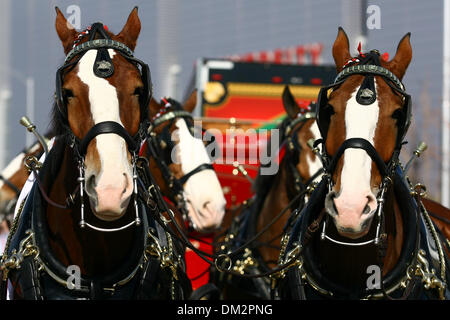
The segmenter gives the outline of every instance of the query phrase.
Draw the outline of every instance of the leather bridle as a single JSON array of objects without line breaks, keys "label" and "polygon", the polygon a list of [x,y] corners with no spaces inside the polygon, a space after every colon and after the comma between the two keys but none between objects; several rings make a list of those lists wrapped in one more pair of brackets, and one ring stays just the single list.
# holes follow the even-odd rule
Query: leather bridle
[{"label": "leather bridle", "polygon": [[[356,246],[365,245],[371,243],[379,244],[381,241],[381,230],[384,224],[384,220],[382,216],[384,199],[387,188],[391,184],[395,169],[399,163],[399,156],[403,141],[411,121],[411,97],[405,92],[405,88],[401,81],[390,71],[380,65],[379,53],[376,49],[370,52],[359,56],[357,62],[349,63],[337,76],[333,84],[322,88],[319,93],[317,104],[318,104],[318,110],[316,120],[323,139],[315,141],[314,146],[322,144],[322,152],[320,156],[324,165],[325,176],[330,192],[332,189],[333,183],[332,178],[339,160],[346,149],[360,149],[365,151],[376,164],[382,178],[382,180],[377,197],[377,213],[376,215],[378,222],[376,235],[374,239],[364,242],[359,243],[347,242],[339,242],[329,237],[325,234],[327,219],[324,222],[321,235],[321,239],[325,239],[344,245]],[[355,75],[364,75],[364,80],[357,94],[357,99],[360,104],[365,105],[373,103],[376,96],[374,81],[375,76],[381,77],[393,91],[401,96],[403,101],[403,106],[394,113],[393,117],[397,118],[398,132],[394,151],[390,159],[386,162],[384,161],[371,143],[365,139],[361,138],[352,138],[345,140],[334,154],[330,155],[326,148],[326,142],[330,118],[333,112],[332,108],[328,103],[328,90],[337,90],[344,81],[349,77]]]}]

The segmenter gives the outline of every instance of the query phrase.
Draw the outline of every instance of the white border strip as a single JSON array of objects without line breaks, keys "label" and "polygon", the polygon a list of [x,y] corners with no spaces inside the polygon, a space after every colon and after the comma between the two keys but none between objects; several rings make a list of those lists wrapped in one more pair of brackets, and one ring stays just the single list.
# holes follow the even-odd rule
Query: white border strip
[{"label": "white border strip", "polygon": [[445,207],[450,207],[450,128],[450,1],[443,1],[443,69],[443,81],[442,123],[442,165],[441,188],[441,202]]}]

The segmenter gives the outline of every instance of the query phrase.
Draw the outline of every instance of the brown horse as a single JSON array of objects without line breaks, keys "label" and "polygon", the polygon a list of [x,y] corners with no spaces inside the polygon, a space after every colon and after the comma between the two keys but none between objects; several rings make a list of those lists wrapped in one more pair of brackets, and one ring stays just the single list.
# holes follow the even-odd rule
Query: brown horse
[{"label": "brown horse", "polygon": [[[151,157],[147,143],[141,149],[141,154],[149,159],[149,168],[151,173],[164,196],[174,202],[168,204],[175,214],[176,221],[181,227],[188,226],[193,227],[194,231],[202,233],[212,231],[220,225],[224,212],[222,208],[225,204],[223,194],[214,172],[212,171],[196,182],[197,186],[187,188],[186,183],[179,185],[182,189],[180,194],[176,193],[173,179],[180,179],[185,175],[180,163],[171,163],[166,167],[162,167],[160,162],[164,154],[172,154],[172,148],[161,148],[161,145],[166,146],[171,142],[174,149],[180,143],[180,139],[175,137],[172,144],[170,137],[177,128],[172,122],[169,135],[162,135],[166,132],[164,128],[169,122],[159,124],[153,132],[155,133],[150,140],[155,139],[161,141],[165,138],[169,138],[168,142],[158,143],[158,150],[157,157]],[[4,171],[10,179],[9,184],[0,189],[0,195],[4,194],[5,203],[12,209],[8,211],[12,221],[13,209],[17,199],[15,194],[10,195],[10,188],[20,191],[28,178],[28,170],[25,165],[24,158],[32,156],[39,158],[43,151],[42,146],[38,142],[27,150],[18,155]],[[176,115],[171,120],[178,118],[184,119],[189,128],[192,124],[191,112],[196,107],[196,92],[195,90],[182,107],[177,101],[167,98],[158,103],[152,97],[149,106],[149,120],[154,120],[163,115],[167,116],[176,110]],[[193,201],[188,197],[190,189],[199,191],[198,183],[209,188],[207,192],[202,193]],[[187,142],[192,146],[188,149],[197,154],[206,154],[206,149],[198,144],[195,139]],[[207,207],[219,208],[219,210],[206,210],[200,205],[208,201]],[[182,158],[189,157],[189,154],[183,153]],[[164,218],[169,219],[166,212]],[[183,231],[189,233],[188,228]],[[188,213],[183,216],[181,212]],[[189,273],[189,260],[187,267]],[[164,169],[168,170],[163,175]],[[180,109],[186,111],[180,113]],[[9,230],[9,224],[5,230]],[[168,101],[173,102],[170,106]],[[173,224],[168,225],[173,228]],[[196,221],[195,225],[192,221]]]},{"label": "brown horse", "polygon": [[[286,85],[282,96],[283,104],[288,115],[276,130],[279,130],[278,141],[272,141],[273,135],[269,143],[277,143],[280,147],[278,155],[271,155],[280,167],[274,175],[263,175],[260,170],[253,186],[256,195],[244,205],[225,215],[224,222],[216,246],[216,253],[220,254],[236,248],[255,235],[262,232],[260,236],[250,246],[251,251],[246,251],[245,256],[239,256],[239,261],[233,260],[233,268],[240,265],[245,260],[250,263],[240,268],[234,269],[249,274],[262,273],[276,265],[280,252],[279,244],[285,227],[293,209],[300,207],[305,201],[305,192],[311,182],[319,178],[322,166],[319,159],[313,152],[308,143],[319,138],[320,134],[315,121],[315,104],[310,104],[309,109],[300,108]],[[222,288],[224,297],[237,297],[266,299],[270,298],[270,291],[268,278],[256,278],[249,281],[236,277],[231,278],[225,273],[219,273],[215,271],[215,283]],[[275,217],[284,210],[286,212],[279,218]]]},{"label": "brown horse", "polygon": [[[349,51],[349,40],[341,27],[333,46],[333,56],[339,73],[334,84],[322,89],[318,99],[317,121],[323,141],[323,159],[326,164],[324,178],[313,194],[290,233],[290,238],[283,245],[282,263],[292,262],[294,266],[280,275],[279,293],[282,298],[307,299],[333,298],[339,299],[380,298],[445,298],[445,283],[449,281],[448,262],[442,251],[442,242],[428,216],[419,208],[420,190],[413,190],[401,177],[401,169],[398,158],[410,120],[410,100],[401,81],[412,58],[412,51],[409,33],[401,39],[394,57],[391,61],[384,61],[376,50],[351,58]],[[429,241],[436,249],[432,257]],[[430,280],[430,287],[421,285]],[[411,191],[415,191],[416,199],[412,198]]]},{"label": "brown horse", "polygon": [[[140,201],[137,184],[141,181],[137,173],[136,160],[140,145],[145,139],[151,88],[148,66],[132,56],[140,30],[140,22],[136,7],[131,13],[121,32],[116,35],[107,30],[101,23],[96,23],[81,33],[76,32],[57,7],[56,30],[67,56],[64,65],[58,70],[53,121],[57,139],[39,174],[40,182],[34,187],[22,212],[21,222],[10,244],[18,250],[8,253],[33,258],[22,260],[20,270],[10,258],[5,264],[14,289],[12,293],[12,298],[39,299],[61,299],[84,298],[99,299],[116,298],[129,299],[136,298],[179,299],[186,298],[190,291],[190,283],[185,274],[180,249],[166,230],[162,221],[154,221],[148,207]],[[33,250],[25,255],[20,246],[31,241]],[[74,285],[70,282],[68,267],[77,272]],[[32,227],[24,239],[22,224]],[[26,271],[41,268],[44,272],[38,274]],[[70,194],[75,194],[70,205],[65,203]],[[89,205],[84,206],[84,190],[89,200]]]}]

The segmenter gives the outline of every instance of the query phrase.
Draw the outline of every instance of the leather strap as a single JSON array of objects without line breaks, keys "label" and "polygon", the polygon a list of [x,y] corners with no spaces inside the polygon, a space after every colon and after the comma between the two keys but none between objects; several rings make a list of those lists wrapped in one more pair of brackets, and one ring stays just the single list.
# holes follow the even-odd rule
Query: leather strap
[{"label": "leather strap", "polygon": [[138,146],[132,137],[128,133],[123,126],[116,122],[112,121],[105,121],[97,124],[92,127],[81,141],[79,147],[79,151],[81,156],[85,155],[89,144],[95,137],[102,134],[106,134],[113,133],[118,135],[122,137],[127,143],[130,150],[137,150]]},{"label": "leather strap", "polygon": [[351,148],[362,149],[367,152],[367,153],[372,159],[376,164],[382,176],[385,177],[389,175],[388,168],[387,166],[371,143],[365,139],[361,138],[352,138],[345,140],[334,155],[327,169],[328,172],[333,173],[340,158],[346,149]]},{"label": "leather strap", "polygon": [[205,170],[214,170],[214,168],[212,164],[208,163],[203,163],[194,169],[189,172],[179,179],[178,180],[180,181],[181,185],[184,185],[190,177],[199,172]]},{"label": "leather strap", "polygon": [[10,181],[2,175],[0,173],[0,180],[1,180],[10,188],[15,192],[17,196],[20,194],[20,189],[18,188]]}]

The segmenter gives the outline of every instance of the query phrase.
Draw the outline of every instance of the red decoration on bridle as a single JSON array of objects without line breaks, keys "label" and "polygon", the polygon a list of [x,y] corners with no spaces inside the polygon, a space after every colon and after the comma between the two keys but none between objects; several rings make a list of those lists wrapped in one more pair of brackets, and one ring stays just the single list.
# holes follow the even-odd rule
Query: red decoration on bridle
[{"label": "red decoration on bridle", "polygon": [[357,49],[359,53],[359,55],[363,58],[365,58],[365,55],[361,52],[361,48],[362,48],[361,42],[360,41]]}]

